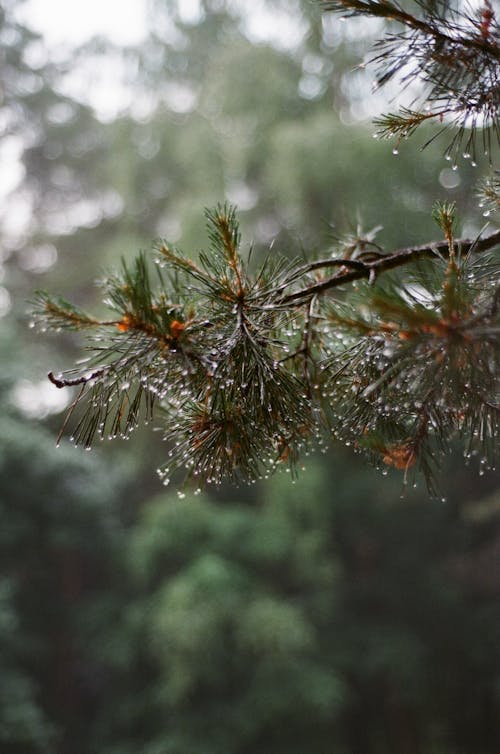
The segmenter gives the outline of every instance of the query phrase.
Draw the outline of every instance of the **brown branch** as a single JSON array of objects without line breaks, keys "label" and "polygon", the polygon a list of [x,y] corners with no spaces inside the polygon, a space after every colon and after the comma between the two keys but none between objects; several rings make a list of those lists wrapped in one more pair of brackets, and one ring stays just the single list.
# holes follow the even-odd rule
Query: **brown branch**
[{"label": "brown branch", "polygon": [[[280,299],[279,306],[294,305],[301,305],[312,296],[321,294],[331,289],[359,279],[367,278],[372,282],[380,273],[421,259],[430,258],[437,255],[446,258],[449,252],[448,241],[439,241],[417,246],[400,249],[375,261],[362,263],[361,267],[337,274],[294,292]],[[477,252],[483,252],[491,249],[500,244],[500,229],[489,236],[477,239],[462,239],[454,242],[453,247],[457,254],[461,249],[463,255],[472,251]],[[326,268],[332,266],[333,261],[338,265],[352,266],[352,260],[327,260],[315,262],[303,268],[304,274],[308,272],[322,267]]]},{"label": "brown branch", "polygon": [[47,376],[50,382],[60,389],[67,387],[80,385],[84,385],[93,380],[103,376],[106,370],[104,368],[93,372],[85,376],[83,376],[73,379],[59,379],[54,376],[53,372],[49,372]]}]

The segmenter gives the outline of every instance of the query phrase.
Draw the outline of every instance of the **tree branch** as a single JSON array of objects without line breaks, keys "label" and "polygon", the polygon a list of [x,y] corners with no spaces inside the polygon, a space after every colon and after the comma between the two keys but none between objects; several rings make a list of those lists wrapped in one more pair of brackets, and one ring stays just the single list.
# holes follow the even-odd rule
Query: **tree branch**
[{"label": "tree branch", "polygon": [[[280,305],[301,305],[311,297],[325,292],[331,289],[359,279],[368,278],[371,282],[382,272],[413,262],[438,255],[445,257],[449,254],[448,241],[439,241],[417,246],[400,249],[388,255],[371,262],[366,262],[353,270],[352,260],[331,260],[317,261],[301,268],[304,274],[317,269],[331,267],[333,263],[337,266],[351,267],[347,272],[342,272],[287,295],[279,301]],[[477,239],[462,239],[454,242],[454,248],[457,253],[482,252],[487,251],[500,244],[500,229],[489,236]]]}]

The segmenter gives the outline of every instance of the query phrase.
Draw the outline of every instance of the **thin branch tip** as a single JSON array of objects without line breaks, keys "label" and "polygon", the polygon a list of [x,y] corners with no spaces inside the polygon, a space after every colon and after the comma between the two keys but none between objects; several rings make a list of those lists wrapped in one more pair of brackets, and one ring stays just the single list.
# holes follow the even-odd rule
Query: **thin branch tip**
[{"label": "thin branch tip", "polygon": [[60,389],[65,387],[65,382],[55,377],[52,371],[50,371],[47,376],[50,382],[58,388]]}]

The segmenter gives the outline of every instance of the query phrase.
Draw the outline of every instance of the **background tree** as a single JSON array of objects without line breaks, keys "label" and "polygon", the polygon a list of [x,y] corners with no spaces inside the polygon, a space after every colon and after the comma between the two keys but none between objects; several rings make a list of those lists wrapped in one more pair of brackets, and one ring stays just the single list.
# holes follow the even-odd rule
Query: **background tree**
[{"label": "background tree", "polygon": [[421,500],[398,505],[398,482],[389,482],[377,493],[361,466],[355,483],[342,456],[332,462],[328,473],[314,466],[295,487],[280,475],[269,484],[258,508],[237,504],[215,505],[203,496],[180,501],[162,496],[147,505],[120,559],[128,580],[121,594],[121,612],[88,628],[97,638],[98,657],[107,669],[108,685],[103,688],[91,745],[105,752],[154,751],[209,752],[302,751],[377,752],[479,751],[492,753],[498,745],[497,708],[498,647],[495,630],[498,597],[495,577],[484,579],[484,570],[494,563],[499,543],[490,517],[475,516],[472,508],[457,518],[451,504],[423,506]]}]

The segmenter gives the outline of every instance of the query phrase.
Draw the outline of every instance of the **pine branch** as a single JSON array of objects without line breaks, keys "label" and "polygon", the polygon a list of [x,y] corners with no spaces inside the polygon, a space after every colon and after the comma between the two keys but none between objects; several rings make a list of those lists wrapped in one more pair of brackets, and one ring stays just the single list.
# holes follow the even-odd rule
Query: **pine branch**
[{"label": "pine branch", "polygon": [[[390,139],[397,137],[398,143],[403,139],[409,138],[423,122],[437,117],[442,120],[448,111],[444,110],[436,112],[428,112],[424,113],[403,107],[398,113],[389,113],[373,120],[373,122],[376,127],[375,135],[382,139]],[[397,146],[394,151],[397,153]]]},{"label": "pine branch", "polygon": [[406,472],[414,466],[425,474],[430,490],[434,490],[436,459],[448,451],[450,439],[459,436],[467,441],[466,456],[479,447],[484,464],[493,464],[500,431],[500,412],[497,405],[499,393],[500,321],[498,317],[498,288],[493,285],[498,278],[498,268],[476,257],[459,256],[452,266],[443,259],[440,273],[435,264],[425,277],[421,272],[414,279],[416,295],[412,295],[412,285],[405,287],[387,280],[374,288],[364,289],[343,303],[335,302],[329,307],[329,321],[345,345],[343,353],[333,348],[331,356],[324,365],[333,415],[333,430],[338,437],[352,445],[368,451],[377,465],[398,467]]},{"label": "pine branch", "polygon": [[[154,287],[144,255],[104,282],[106,301],[116,317],[105,322],[86,315],[60,299],[56,307],[46,295],[36,315],[38,323],[58,329],[65,324],[88,333],[91,355],[83,368],[48,377],[57,388],[81,386],[62,427],[74,421],[73,442],[90,447],[97,437],[128,436],[142,418],[149,421],[158,405],[165,418],[169,460],[159,471],[165,482],[182,466],[190,477],[212,483],[253,481],[284,465],[293,471],[302,453],[329,432],[369,453],[376,461],[405,471],[418,466],[433,490],[435,454],[444,452],[452,436],[479,433],[485,457],[493,457],[490,438],[498,432],[498,379],[496,375],[500,339],[499,304],[498,270],[485,253],[500,244],[500,232],[474,240],[454,240],[455,205],[438,204],[434,213],[446,241],[400,249],[388,256],[356,243],[350,259],[331,258],[307,263],[286,259],[272,252],[254,274],[243,259],[234,207],[220,206],[207,215],[211,248],[195,263],[163,242],[156,251],[162,267]],[[390,270],[423,259],[434,260],[424,268],[415,267],[406,287],[391,278]],[[366,279],[372,284],[355,287],[344,303],[320,294],[351,281]],[[336,274],[318,281],[317,275],[334,267]]]},{"label": "pine branch", "polygon": [[[403,248],[370,262],[361,263],[356,269],[339,273],[335,275],[284,296],[280,303],[285,306],[294,305],[301,305],[312,297],[326,292],[332,289],[363,278],[374,280],[382,273],[398,267],[413,263],[419,260],[438,256],[442,258],[448,254],[449,246],[448,241],[442,242],[435,241],[422,245]],[[453,248],[457,254],[481,253],[492,249],[500,244],[500,230],[488,236],[476,239],[463,239],[454,241]],[[352,260],[325,260],[315,262],[303,268],[303,274],[316,269],[338,266],[347,268],[352,265]]]},{"label": "pine branch", "polygon": [[389,33],[376,43],[377,54],[369,62],[378,68],[376,83],[380,87],[399,75],[404,87],[415,81],[421,84],[423,103],[418,110],[402,108],[400,112],[383,116],[376,121],[381,138],[396,137],[398,145],[402,138],[408,138],[426,120],[438,118],[442,125],[439,133],[454,127],[454,134],[445,153],[456,162],[460,153],[474,161],[478,129],[482,134],[482,142],[485,152],[490,152],[493,139],[500,145],[500,29],[491,0],[485,0],[482,9],[475,13],[455,7],[448,1],[414,0],[418,15],[403,10],[399,4],[380,0],[334,0],[321,3],[323,8],[350,16],[365,15],[400,23],[404,29],[398,33]]},{"label": "pine branch", "polygon": [[[191,477],[211,483],[253,481],[284,465],[293,472],[301,453],[330,433],[370,455],[378,465],[402,470],[406,478],[418,468],[434,494],[437,462],[455,438],[461,438],[467,453],[481,452],[483,464],[494,462],[500,430],[500,303],[499,266],[490,252],[500,245],[500,231],[474,239],[455,239],[455,204],[437,203],[433,214],[445,239],[386,253],[373,241],[377,228],[364,237],[361,232],[338,245],[342,255],[306,263],[269,254],[255,274],[243,259],[235,208],[226,204],[206,212],[210,245],[196,263],[164,241],[157,246],[158,280],[154,287],[144,255],[105,281],[106,300],[114,319],[98,320],[61,299],[40,294],[35,316],[38,325],[87,331],[90,356],[85,367],[48,378],[58,388],[81,386],[61,430],[74,421],[73,441],[90,447],[96,436],[126,436],[158,406],[165,416],[169,461],[158,471],[166,483],[179,466]],[[461,11],[446,0],[414,0],[418,13],[412,14],[391,0],[333,0],[322,7],[355,15],[361,14],[398,22],[404,28],[376,43],[379,86],[399,75],[404,85],[417,81],[424,85],[424,107],[386,114],[376,122],[381,138],[407,139],[423,122],[438,119],[443,130],[455,127],[447,156],[474,157],[476,131],[482,129],[484,150],[489,152],[492,138],[500,142],[499,26],[490,0],[485,0],[479,13]],[[485,213],[499,208],[497,177],[484,181],[480,190]],[[357,280],[346,300],[321,295]],[[404,284],[390,271],[410,264]]]}]

